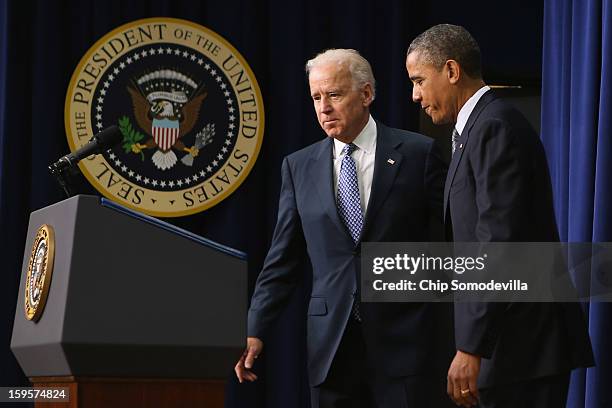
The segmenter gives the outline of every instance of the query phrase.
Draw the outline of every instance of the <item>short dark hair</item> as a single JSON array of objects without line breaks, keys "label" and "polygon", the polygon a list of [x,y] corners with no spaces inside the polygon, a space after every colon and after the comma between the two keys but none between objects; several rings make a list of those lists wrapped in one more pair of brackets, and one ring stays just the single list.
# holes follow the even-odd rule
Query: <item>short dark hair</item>
[{"label": "short dark hair", "polygon": [[464,27],[448,24],[440,24],[430,28],[415,38],[410,45],[407,51],[407,56],[415,52],[428,63],[432,65],[437,69],[441,69],[447,60],[452,59],[458,62],[461,67],[468,76],[479,80],[482,76],[481,61],[481,53],[478,44],[472,36]]}]

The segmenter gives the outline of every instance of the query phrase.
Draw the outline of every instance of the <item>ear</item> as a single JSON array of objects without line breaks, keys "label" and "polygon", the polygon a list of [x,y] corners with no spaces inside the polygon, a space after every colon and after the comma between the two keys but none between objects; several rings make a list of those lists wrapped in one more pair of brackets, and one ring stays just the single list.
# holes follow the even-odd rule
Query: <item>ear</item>
[{"label": "ear", "polygon": [[455,84],[459,81],[462,74],[461,68],[457,61],[451,59],[446,61],[445,65],[446,75],[448,80],[450,84]]},{"label": "ear", "polygon": [[366,83],[362,89],[361,95],[362,97],[362,102],[364,107],[369,107],[373,100],[373,92],[372,87],[370,83]]}]

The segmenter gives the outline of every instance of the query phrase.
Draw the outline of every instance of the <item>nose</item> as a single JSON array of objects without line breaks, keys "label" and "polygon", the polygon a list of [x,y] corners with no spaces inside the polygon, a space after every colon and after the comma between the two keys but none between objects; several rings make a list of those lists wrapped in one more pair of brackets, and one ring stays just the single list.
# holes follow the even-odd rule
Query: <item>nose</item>
[{"label": "nose", "polygon": [[422,98],[420,90],[415,86],[412,91],[412,98],[414,102],[420,102]]},{"label": "nose", "polygon": [[332,110],[332,106],[328,98],[326,97],[322,97],[320,101],[320,103],[319,108],[321,113],[330,113]]}]

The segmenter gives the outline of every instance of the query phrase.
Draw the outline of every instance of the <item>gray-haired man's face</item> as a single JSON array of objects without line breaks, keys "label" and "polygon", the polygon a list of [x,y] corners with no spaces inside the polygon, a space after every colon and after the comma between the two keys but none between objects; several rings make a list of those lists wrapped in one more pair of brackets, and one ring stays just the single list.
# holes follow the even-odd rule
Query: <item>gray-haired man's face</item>
[{"label": "gray-haired man's face", "polygon": [[352,142],[368,121],[369,115],[369,106],[372,101],[372,93],[371,86],[367,84],[358,89],[354,88],[350,72],[347,68],[335,63],[331,63],[313,67],[310,72],[309,77],[310,90],[316,114],[320,125],[327,135],[347,143]]}]

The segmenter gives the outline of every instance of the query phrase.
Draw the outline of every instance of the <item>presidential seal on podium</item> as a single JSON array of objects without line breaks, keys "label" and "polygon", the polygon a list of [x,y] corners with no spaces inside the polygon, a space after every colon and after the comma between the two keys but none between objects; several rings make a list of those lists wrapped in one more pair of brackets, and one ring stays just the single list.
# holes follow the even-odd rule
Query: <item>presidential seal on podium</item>
[{"label": "presidential seal on podium", "polygon": [[53,228],[49,225],[43,224],[38,230],[34,240],[28,263],[25,293],[25,314],[27,319],[33,321],[38,321],[43,312],[48,295],[53,269],[55,245]]}]

